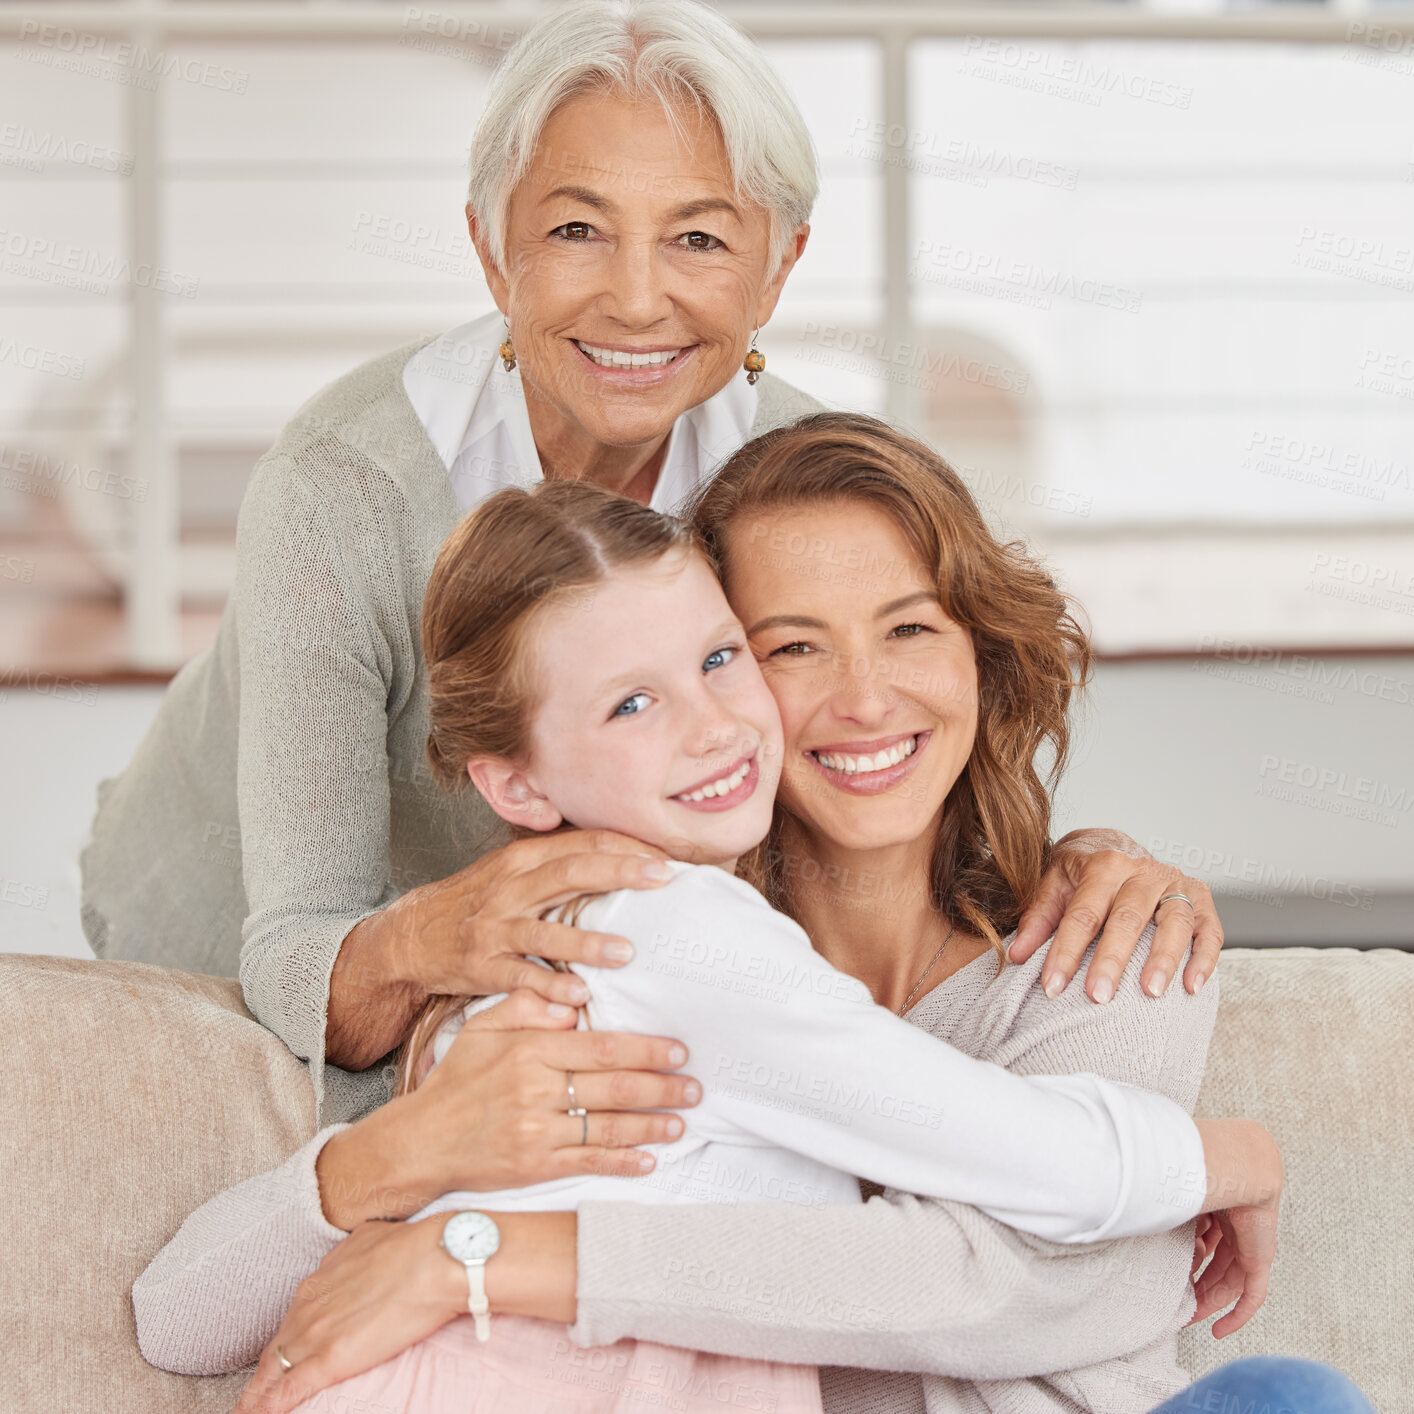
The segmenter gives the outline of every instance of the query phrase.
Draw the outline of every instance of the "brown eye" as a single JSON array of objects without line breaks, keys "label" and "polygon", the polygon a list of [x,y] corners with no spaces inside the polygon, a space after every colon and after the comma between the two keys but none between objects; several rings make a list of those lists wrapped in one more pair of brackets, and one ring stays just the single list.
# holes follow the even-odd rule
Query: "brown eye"
[{"label": "brown eye", "polygon": [[592,230],[588,223],[580,222],[570,222],[559,227],[554,234],[562,234],[564,238],[571,240],[584,240],[588,238]]},{"label": "brown eye", "polygon": [[721,242],[711,234],[699,231],[687,233],[680,238],[691,249],[705,252],[715,250],[721,246]]}]

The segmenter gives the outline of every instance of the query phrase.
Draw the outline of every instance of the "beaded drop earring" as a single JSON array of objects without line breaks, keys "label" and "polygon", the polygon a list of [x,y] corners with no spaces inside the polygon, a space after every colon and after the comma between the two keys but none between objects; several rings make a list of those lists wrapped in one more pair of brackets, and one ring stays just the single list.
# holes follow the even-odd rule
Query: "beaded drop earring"
[{"label": "beaded drop earring", "polygon": [[751,347],[744,359],[743,368],[747,371],[747,384],[754,385],[766,365],[764,356],[756,347],[756,340],[759,333],[759,328],[753,332]]}]

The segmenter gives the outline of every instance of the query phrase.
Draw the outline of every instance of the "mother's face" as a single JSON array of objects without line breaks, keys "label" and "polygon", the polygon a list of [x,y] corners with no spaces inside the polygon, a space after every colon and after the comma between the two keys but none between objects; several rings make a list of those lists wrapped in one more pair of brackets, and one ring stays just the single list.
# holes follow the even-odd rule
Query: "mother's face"
[{"label": "mother's face", "polygon": [[972,753],[978,718],[978,673],[971,635],[945,613],[937,596],[934,566],[924,565],[891,517],[865,503],[842,502],[740,515],[728,528],[725,540],[727,593],[780,710],[785,736],[779,801],[808,833],[845,849],[876,849],[907,845],[933,833],[944,803]]},{"label": "mother's face", "polygon": [[[768,320],[788,272],[804,246],[809,227],[801,226],[778,267],[771,265],[769,213],[735,197],[723,142],[714,124],[689,109],[677,110],[677,132],[656,100],[635,103],[621,96],[589,93],[565,102],[548,120],[526,175],[511,195],[505,236],[506,269],[498,272],[471,211],[469,220],[496,303],[508,317],[519,366],[528,387],[576,429],[605,444],[626,447],[661,439],[679,415],[706,400],[740,372],[753,329]],[[636,368],[614,363],[614,353],[668,356]]]}]

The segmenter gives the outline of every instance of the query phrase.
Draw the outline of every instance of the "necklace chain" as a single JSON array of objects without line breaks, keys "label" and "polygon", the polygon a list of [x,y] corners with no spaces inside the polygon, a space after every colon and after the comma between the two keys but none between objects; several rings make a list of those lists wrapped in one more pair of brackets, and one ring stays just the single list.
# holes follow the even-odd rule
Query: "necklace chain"
[{"label": "necklace chain", "polygon": [[914,997],[941,956],[945,947],[955,931],[955,924],[950,927],[948,933],[910,992],[896,1014],[902,1017],[906,1012]]}]

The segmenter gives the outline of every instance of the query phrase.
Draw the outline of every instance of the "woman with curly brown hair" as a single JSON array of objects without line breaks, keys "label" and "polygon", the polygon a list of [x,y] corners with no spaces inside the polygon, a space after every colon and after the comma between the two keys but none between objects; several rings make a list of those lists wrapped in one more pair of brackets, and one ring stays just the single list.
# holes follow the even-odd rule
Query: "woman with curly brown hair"
[{"label": "woman with curly brown hair", "polygon": [[[1241,1298],[1217,1331],[1240,1327],[1263,1300],[1280,1186],[1280,1157],[1260,1125],[1191,1119],[1216,1006],[1216,988],[1143,998],[1140,947],[1109,1006],[1047,999],[1037,984],[1043,957],[1008,966],[1004,944],[1048,863],[1048,785],[1065,761],[1069,700],[1088,662],[1085,639],[1043,568],[991,536],[963,484],[929,448],[872,419],[826,413],[760,438],[733,457],[696,504],[692,528],[584,485],[501,492],[459,526],[432,572],[423,627],[433,713],[429,756],[447,786],[471,784],[516,829],[613,828],[655,845],[674,861],[670,883],[585,900],[582,926],[618,929],[638,950],[624,968],[576,967],[592,995],[581,1024],[635,1031],[670,1025],[690,1046],[705,1092],[650,1180],[577,1176],[501,1191],[343,1195],[344,1208],[419,1221],[361,1226],[350,1238],[321,1211],[318,1154],[345,1126],[327,1126],[283,1167],[199,1209],[133,1290],[144,1353],[172,1369],[238,1368],[269,1342],[241,1409],[287,1409],[318,1391],[398,1402],[447,1360],[492,1386],[627,1400],[780,1396],[781,1367],[820,1366],[825,1407],[1147,1410],[1188,1383],[1175,1358],[1179,1327]],[[403,1084],[436,1088],[470,1014],[496,1001],[435,1000],[403,1055]],[[489,1303],[506,1335],[477,1354]],[[565,1125],[589,1130],[568,1075]],[[1195,1235],[1200,1259],[1223,1247],[1193,1292]]]}]

